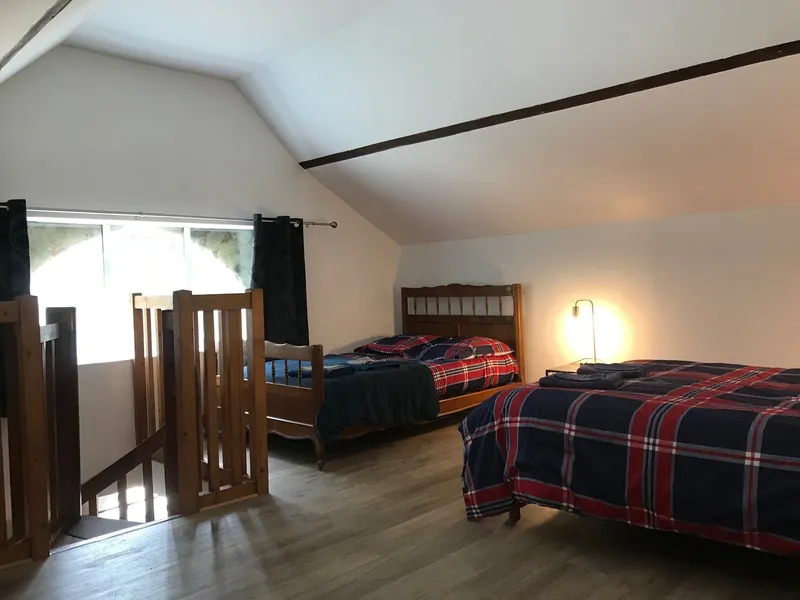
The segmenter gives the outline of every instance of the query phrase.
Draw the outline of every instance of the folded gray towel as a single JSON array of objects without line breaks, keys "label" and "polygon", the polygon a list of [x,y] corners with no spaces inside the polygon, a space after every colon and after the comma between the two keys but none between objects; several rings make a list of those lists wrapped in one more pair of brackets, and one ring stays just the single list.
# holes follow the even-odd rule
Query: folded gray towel
[{"label": "folded gray towel", "polygon": [[554,373],[539,380],[540,387],[553,387],[573,389],[594,389],[611,390],[619,388],[623,382],[623,376],[619,373],[572,374],[570,373]]},{"label": "folded gray towel", "polygon": [[593,364],[582,364],[577,371],[580,374],[615,373],[619,373],[625,378],[638,378],[645,377],[646,374],[642,366],[629,363],[613,363],[609,364],[599,363]]}]

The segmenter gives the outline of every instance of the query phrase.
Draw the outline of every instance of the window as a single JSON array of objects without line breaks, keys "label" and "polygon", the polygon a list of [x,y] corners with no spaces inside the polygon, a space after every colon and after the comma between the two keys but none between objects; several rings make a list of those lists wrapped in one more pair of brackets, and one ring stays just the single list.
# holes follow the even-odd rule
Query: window
[{"label": "window", "polygon": [[244,291],[249,285],[253,239],[252,227],[242,225],[223,225],[177,222],[141,222],[128,220],[32,217],[28,218],[31,255],[31,291],[39,298],[42,322],[46,306],[76,306],[78,315],[78,359],[81,364],[130,359],[133,353],[130,294],[136,292],[151,295],[170,294],[177,289],[189,289],[196,293],[234,293]]}]

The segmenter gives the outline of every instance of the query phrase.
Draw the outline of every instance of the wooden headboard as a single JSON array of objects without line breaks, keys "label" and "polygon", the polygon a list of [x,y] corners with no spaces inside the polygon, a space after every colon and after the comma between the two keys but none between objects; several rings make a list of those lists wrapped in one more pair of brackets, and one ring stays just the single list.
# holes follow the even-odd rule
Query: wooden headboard
[{"label": "wooden headboard", "polygon": [[520,284],[493,286],[451,284],[434,287],[401,288],[402,314],[402,334],[427,334],[445,336],[483,336],[503,341],[514,350],[520,367],[521,380],[525,382],[525,368],[522,320],[522,292]]}]

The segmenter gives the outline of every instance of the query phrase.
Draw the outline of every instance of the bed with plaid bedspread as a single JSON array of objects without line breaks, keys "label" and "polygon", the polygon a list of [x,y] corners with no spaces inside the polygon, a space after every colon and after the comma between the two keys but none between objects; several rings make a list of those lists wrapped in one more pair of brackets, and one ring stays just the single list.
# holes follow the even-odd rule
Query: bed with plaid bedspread
[{"label": "bed with plaid bedspread", "polygon": [[[363,423],[370,423],[382,427],[392,427],[412,424],[435,419],[439,415],[440,400],[513,383],[519,372],[518,363],[512,355],[494,356],[482,356],[466,359],[442,359],[423,361],[395,356],[377,357],[359,353],[324,356],[324,404],[317,413],[316,422],[318,431],[326,441],[333,441],[347,427]],[[310,388],[313,384],[311,362],[266,361],[266,382]]]},{"label": "bed with plaid bedspread", "polygon": [[[476,356],[468,359],[442,359],[431,361],[422,361],[394,356],[381,359],[390,362],[405,361],[419,363],[427,367],[431,373],[438,397],[443,399],[513,383],[519,373],[519,365],[514,355],[491,356]],[[310,387],[313,382],[310,362],[303,362],[304,378],[297,378],[298,363],[294,361],[294,371],[290,370],[289,378],[285,379],[285,361],[273,361],[268,361],[266,370],[267,382],[282,383],[304,387]],[[326,369],[341,366],[354,359],[375,358],[374,356],[358,353],[347,353],[338,355],[328,355],[323,358]],[[378,359],[372,364],[378,364],[382,361]]]},{"label": "bed with plaid bedspread", "polygon": [[647,375],[612,391],[568,390],[530,385],[499,393],[478,406],[459,426],[464,442],[463,492],[468,519],[474,520],[506,512],[516,505],[533,503],[658,530],[687,533],[770,552],[786,554],[800,553],[800,369],[766,368],[732,364],[655,360],[638,362]]}]

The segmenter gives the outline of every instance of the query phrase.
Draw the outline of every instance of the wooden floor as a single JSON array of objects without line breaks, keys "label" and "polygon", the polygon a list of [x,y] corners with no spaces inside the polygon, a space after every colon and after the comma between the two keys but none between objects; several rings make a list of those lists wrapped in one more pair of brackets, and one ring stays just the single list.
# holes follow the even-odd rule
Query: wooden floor
[{"label": "wooden floor", "polygon": [[511,528],[502,517],[475,523],[465,521],[460,491],[461,448],[459,435],[453,425],[405,432],[387,432],[334,446],[325,472],[317,472],[310,443],[277,442],[271,446],[272,497],[263,501],[249,501],[188,518],[159,523],[108,539],[65,549],[43,563],[0,571],[0,598],[60,599],[99,599],[226,598],[231,600],[300,598],[333,600],[363,598],[588,599],[711,600],[800,598],[800,560],[776,557],[685,537],[655,533],[530,506],[523,509],[521,521]]}]

